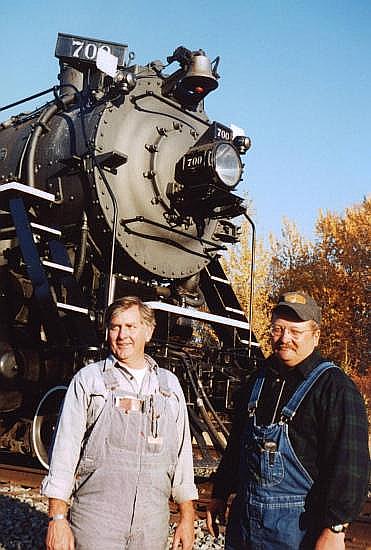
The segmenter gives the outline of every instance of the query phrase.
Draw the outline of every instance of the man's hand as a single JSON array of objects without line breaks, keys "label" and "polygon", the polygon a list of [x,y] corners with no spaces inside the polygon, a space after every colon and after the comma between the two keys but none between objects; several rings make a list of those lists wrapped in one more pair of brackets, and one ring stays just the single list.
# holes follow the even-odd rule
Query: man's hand
[{"label": "man's hand", "polygon": [[178,525],[175,531],[173,543],[172,550],[177,550],[180,543],[183,550],[192,550],[195,536],[194,535],[194,509],[192,501],[186,501],[179,504],[180,520]]},{"label": "man's hand", "polygon": [[321,533],[317,541],[315,546],[315,550],[345,550],[345,536],[344,532],[340,533],[335,533],[326,527]]},{"label": "man's hand", "polygon": [[219,527],[217,519],[221,525],[225,525],[226,521],[225,516],[227,505],[225,501],[221,499],[213,498],[210,502],[207,509],[206,522],[209,533],[214,537],[218,537],[219,533]]},{"label": "man's hand", "polygon": [[[65,519],[56,519],[49,522],[46,539],[46,550],[75,550],[74,537],[69,522]],[[49,498],[49,517],[51,518],[55,516],[67,516],[68,510],[68,503],[62,500],[54,498]]]},{"label": "man's hand", "polygon": [[75,550],[74,537],[71,528],[67,519],[57,519],[59,520],[50,521],[47,532],[46,541],[46,546],[47,550]]}]

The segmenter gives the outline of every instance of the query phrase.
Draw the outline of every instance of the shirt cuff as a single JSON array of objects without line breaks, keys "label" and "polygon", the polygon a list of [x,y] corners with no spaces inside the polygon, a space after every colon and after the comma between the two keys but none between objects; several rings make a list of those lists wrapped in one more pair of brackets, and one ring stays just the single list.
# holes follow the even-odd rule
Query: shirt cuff
[{"label": "shirt cuff", "polygon": [[51,498],[62,500],[68,503],[71,495],[71,491],[66,490],[66,483],[63,481],[61,479],[59,483],[54,477],[52,481],[47,475],[42,481],[40,491],[41,495]]},{"label": "shirt cuff", "polygon": [[179,504],[186,501],[191,500],[198,500],[198,492],[196,487],[193,483],[189,485],[184,485],[177,487],[173,487],[172,492],[172,496],[175,502]]}]

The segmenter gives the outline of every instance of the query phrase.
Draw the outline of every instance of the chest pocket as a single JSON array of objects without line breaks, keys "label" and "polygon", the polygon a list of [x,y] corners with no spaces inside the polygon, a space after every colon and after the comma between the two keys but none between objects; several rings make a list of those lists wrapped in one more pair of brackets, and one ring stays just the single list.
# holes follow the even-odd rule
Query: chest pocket
[{"label": "chest pocket", "polygon": [[122,395],[112,394],[112,401],[111,420],[106,439],[110,447],[120,450],[138,454],[159,454],[163,452],[167,431],[168,414],[167,397],[159,393],[157,393],[141,399],[129,394]]},{"label": "chest pocket", "polygon": [[271,441],[258,437],[251,433],[245,434],[244,443],[243,463],[242,467],[248,471],[248,479],[258,486],[265,487],[270,487],[281,483],[284,477],[284,467],[283,458],[281,452],[277,450],[277,446],[273,447]]}]

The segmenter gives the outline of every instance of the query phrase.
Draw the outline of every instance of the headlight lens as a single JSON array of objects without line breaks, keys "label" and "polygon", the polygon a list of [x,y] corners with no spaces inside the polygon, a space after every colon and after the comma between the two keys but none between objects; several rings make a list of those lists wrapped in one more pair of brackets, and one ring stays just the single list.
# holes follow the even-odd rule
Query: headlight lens
[{"label": "headlight lens", "polygon": [[215,154],[215,172],[222,183],[227,187],[232,188],[236,186],[240,180],[242,172],[242,166],[240,158],[235,148],[227,143],[221,143],[216,145]]}]

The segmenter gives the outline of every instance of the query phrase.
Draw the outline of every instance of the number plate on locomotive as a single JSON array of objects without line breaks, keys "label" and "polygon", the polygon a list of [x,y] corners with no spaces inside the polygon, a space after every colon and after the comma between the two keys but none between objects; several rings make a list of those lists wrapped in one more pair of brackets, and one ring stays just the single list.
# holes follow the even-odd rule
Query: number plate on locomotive
[{"label": "number plate on locomotive", "polygon": [[90,38],[88,38],[66,34],[58,33],[55,54],[57,58],[67,59],[71,61],[89,63],[95,63],[98,51],[102,49],[117,57],[118,59],[118,67],[121,68],[125,66],[128,49],[128,45],[111,42],[103,42]]}]

